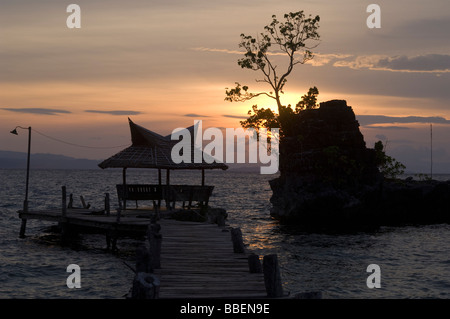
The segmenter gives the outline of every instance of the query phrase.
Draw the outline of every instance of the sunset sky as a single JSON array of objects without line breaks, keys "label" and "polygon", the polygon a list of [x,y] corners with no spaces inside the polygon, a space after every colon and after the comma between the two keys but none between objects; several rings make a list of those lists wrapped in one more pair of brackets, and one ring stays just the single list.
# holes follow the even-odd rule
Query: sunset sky
[{"label": "sunset sky", "polygon": [[[225,1],[207,0],[71,0],[0,0],[0,150],[27,152],[27,134],[22,129],[17,137],[8,132],[18,125],[33,128],[32,153],[51,153],[83,158],[103,160],[131,143],[127,117],[138,124],[166,136],[175,128],[191,126],[196,119],[203,120],[203,126],[236,128],[254,103],[261,107],[274,106],[273,100],[257,99],[244,103],[224,102],[225,88],[240,82],[257,91],[270,89],[255,81],[261,74],[239,68],[237,61],[242,55],[238,46],[241,33],[257,36],[270,21],[273,14],[281,19],[284,13],[304,10],[306,14],[319,15],[321,42],[315,50],[316,56],[309,64],[297,66],[288,79],[282,103],[295,105],[312,85],[319,88],[319,101],[344,98],[355,111],[368,147],[378,140],[387,141],[387,152],[405,164],[408,171],[430,173],[430,123],[433,123],[433,172],[450,173],[450,4],[449,0],[345,1],[319,0],[310,1],[292,0]],[[368,29],[366,6],[375,2],[381,7],[381,29]],[[81,29],[68,29],[66,6],[76,2],[81,8]],[[37,132],[60,140],[89,148],[66,144],[42,135]]]}]

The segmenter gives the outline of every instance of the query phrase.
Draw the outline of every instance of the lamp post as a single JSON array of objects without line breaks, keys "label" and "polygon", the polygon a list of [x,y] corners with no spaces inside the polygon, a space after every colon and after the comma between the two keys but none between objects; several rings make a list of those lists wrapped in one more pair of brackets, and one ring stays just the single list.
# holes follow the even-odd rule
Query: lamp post
[{"label": "lamp post", "polygon": [[430,177],[432,180],[433,176],[433,136],[432,125],[430,122],[430,175],[431,173]]},{"label": "lamp post", "polygon": [[[16,135],[18,135],[17,128],[26,129],[28,129],[28,145],[27,164],[26,185],[25,195],[25,199],[23,205],[23,213],[27,213],[28,211],[28,196],[29,180],[30,162],[30,158],[31,136],[31,127],[25,128],[26,127],[17,126],[17,127],[13,129],[10,133]],[[23,218],[22,220],[20,232],[19,238],[24,238],[25,236],[26,222],[27,220]]]}]

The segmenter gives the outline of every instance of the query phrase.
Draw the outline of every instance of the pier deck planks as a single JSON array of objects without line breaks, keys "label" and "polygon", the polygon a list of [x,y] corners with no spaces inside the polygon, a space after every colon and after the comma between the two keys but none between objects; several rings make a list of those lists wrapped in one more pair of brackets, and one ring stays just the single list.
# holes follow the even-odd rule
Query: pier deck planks
[{"label": "pier deck planks", "polygon": [[259,273],[255,274],[249,273],[247,254],[243,253],[234,253],[230,232],[211,224],[177,221],[166,219],[160,220],[161,228],[161,233],[163,237],[161,252],[161,269],[156,269],[155,273],[160,277],[161,284],[160,289],[160,298],[266,298],[267,294],[265,288],[263,274]]}]

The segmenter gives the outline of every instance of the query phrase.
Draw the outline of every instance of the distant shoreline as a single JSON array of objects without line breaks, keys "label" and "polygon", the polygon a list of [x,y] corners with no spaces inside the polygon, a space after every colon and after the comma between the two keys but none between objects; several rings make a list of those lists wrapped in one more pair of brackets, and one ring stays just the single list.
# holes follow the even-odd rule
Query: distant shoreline
[{"label": "distant shoreline", "polygon": [[[34,153],[36,154],[31,154],[30,169],[88,169],[92,170],[101,169],[98,165],[103,159],[94,160],[90,159],[75,158],[63,155],[43,153]],[[0,150],[0,169],[26,169],[27,153],[22,152],[6,151]],[[260,164],[248,164],[246,163],[242,164],[238,163],[232,164],[227,164],[229,167],[228,171],[249,173],[252,172],[260,172]]]},{"label": "distant shoreline", "polygon": [[[102,160],[102,159],[95,160],[89,159],[76,158],[63,155],[43,153],[31,154],[31,159],[30,168],[34,170],[38,169],[43,170],[47,169],[90,170],[102,170],[98,165]],[[6,151],[0,150],[0,169],[26,169],[26,164],[27,154],[24,152]],[[230,168],[226,171],[248,173],[259,173],[260,169],[259,164],[227,164]],[[413,177],[413,179],[418,180],[423,179],[430,175],[429,173],[417,172],[406,172],[402,178]],[[450,181],[450,173],[433,173],[433,179],[440,175],[448,175]]]},{"label": "distant shoreline", "polygon": [[[82,159],[53,154],[35,153],[37,154],[31,154],[30,169],[94,169],[98,168],[97,164],[101,161],[99,160]],[[0,169],[26,169],[27,153],[10,151],[0,151]]]}]

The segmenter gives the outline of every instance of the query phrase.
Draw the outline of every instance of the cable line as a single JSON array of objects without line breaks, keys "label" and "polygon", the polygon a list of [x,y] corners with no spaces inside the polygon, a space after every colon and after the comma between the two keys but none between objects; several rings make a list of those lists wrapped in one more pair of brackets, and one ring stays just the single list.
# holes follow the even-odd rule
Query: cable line
[{"label": "cable line", "polygon": [[77,144],[69,142],[52,137],[45,134],[36,130],[37,129],[32,129],[32,130],[41,135],[49,139],[62,143],[73,146],[77,147],[95,149],[108,149],[119,148],[129,146],[129,144],[125,145],[112,146],[108,147],[103,147],[89,146]]}]

